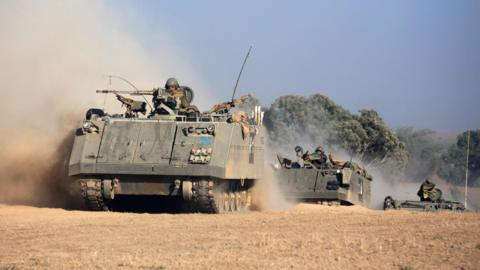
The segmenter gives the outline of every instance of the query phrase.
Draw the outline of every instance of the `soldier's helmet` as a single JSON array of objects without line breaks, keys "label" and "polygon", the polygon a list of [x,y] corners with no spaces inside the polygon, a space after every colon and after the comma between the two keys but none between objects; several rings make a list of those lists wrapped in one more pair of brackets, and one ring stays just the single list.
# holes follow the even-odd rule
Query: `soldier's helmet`
[{"label": "soldier's helmet", "polygon": [[320,146],[318,146],[315,150],[315,151],[313,152],[318,153],[324,152],[323,148]]},{"label": "soldier's helmet", "polygon": [[166,82],[165,87],[165,89],[178,88],[180,87],[178,82],[177,79],[173,78],[169,78]]},{"label": "soldier's helmet", "polygon": [[294,149],[294,150],[296,153],[301,152],[303,152],[303,148],[300,146],[296,146]]}]

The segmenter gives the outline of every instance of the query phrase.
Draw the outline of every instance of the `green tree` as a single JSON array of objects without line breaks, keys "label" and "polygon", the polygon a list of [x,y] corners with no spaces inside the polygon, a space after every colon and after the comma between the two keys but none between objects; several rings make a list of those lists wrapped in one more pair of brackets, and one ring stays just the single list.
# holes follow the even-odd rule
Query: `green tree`
[{"label": "green tree", "polygon": [[[442,165],[439,171],[440,176],[445,177],[448,181],[459,184],[464,183],[465,177],[465,172],[467,148],[467,143],[468,131],[466,131],[457,136],[457,142],[449,148],[447,153],[442,156]],[[468,165],[469,171],[469,180],[471,184],[480,184],[480,129],[470,131],[470,140],[469,161]]]},{"label": "green tree", "polygon": [[408,152],[406,151],[404,143],[400,141],[395,132],[390,129],[376,111],[372,110],[360,110],[360,116],[356,117],[367,135],[365,143],[365,150],[361,153],[363,161],[376,166],[389,166],[396,169],[398,171],[402,171],[407,163],[408,157]]}]

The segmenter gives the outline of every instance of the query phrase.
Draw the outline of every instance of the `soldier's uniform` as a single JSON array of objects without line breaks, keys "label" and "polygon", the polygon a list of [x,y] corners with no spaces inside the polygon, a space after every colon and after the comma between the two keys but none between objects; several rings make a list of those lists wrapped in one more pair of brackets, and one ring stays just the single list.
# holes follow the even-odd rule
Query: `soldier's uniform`
[{"label": "soldier's uniform", "polygon": [[418,190],[417,194],[420,198],[421,201],[430,201],[432,200],[431,195],[434,195],[431,193],[435,191],[435,184],[426,179],[422,184],[420,187],[419,192]]},{"label": "soldier's uniform", "polygon": [[320,146],[315,149],[314,153],[310,154],[309,155],[308,160],[309,158],[309,162],[317,168],[325,168],[328,166],[327,161],[327,157],[322,147],[321,148]]},{"label": "soldier's uniform", "polygon": [[154,93],[153,99],[153,103],[155,108],[155,112],[159,114],[171,114],[172,111],[176,113],[181,112],[198,112],[198,109],[194,106],[190,105],[187,97],[186,90],[181,87],[178,82],[175,78],[169,78],[165,85],[165,89],[157,89]]}]

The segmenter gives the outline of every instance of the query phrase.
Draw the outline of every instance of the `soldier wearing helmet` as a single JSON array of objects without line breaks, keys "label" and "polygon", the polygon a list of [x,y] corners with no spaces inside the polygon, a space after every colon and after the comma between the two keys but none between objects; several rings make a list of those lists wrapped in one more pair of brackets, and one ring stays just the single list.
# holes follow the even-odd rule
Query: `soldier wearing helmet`
[{"label": "soldier wearing helmet", "polygon": [[178,79],[176,79],[172,77],[167,80],[165,84],[165,89],[170,92],[172,92],[180,88],[179,84],[177,80]]},{"label": "soldier wearing helmet", "polygon": [[[426,179],[421,185],[419,190],[417,194],[420,198],[421,201],[434,201],[438,198],[439,199],[441,195],[441,191],[439,191],[436,187],[435,189],[435,184],[433,183],[428,179]],[[436,194],[440,192],[440,196]]]},{"label": "soldier wearing helmet", "polygon": [[178,82],[175,78],[169,78],[166,82],[165,87],[166,93],[173,97],[175,97],[174,98],[176,102],[176,108],[174,109],[180,109],[188,107],[189,105],[185,97],[186,97],[184,89],[180,87],[179,83]]},{"label": "soldier wearing helmet", "polygon": [[[162,114],[174,114],[185,111],[189,112],[193,111],[194,112],[198,111],[195,106],[191,106],[189,101],[193,98],[193,93],[190,88],[186,87],[181,87],[176,79],[172,77],[166,81],[164,89],[158,89],[154,92],[153,101],[155,108],[155,113]],[[187,90],[189,90],[190,95],[191,96],[187,97]]]},{"label": "soldier wearing helmet", "polygon": [[321,146],[318,146],[312,154],[309,154],[309,159],[312,165],[319,169],[321,168],[325,168],[328,166],[327,161],[327,156]]}]

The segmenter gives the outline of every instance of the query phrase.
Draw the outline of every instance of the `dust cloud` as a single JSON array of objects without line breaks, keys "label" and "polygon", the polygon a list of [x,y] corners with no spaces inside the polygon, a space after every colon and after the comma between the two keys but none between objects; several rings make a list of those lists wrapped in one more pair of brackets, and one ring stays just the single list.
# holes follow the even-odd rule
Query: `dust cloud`
[{"label": "dust cloud", "polygon": [[[0,157],[3,161],[0,167],[1,177],[1,184],[0,197],[2,203],[19,203],[40,206],[56,207],[77,208],[79,200],[75,200],[75,197],[71,191],[75,191],[75,182],[70,180],[67,176],[67,164],[70,147],[73,141],[73,134],[67,134],[64,138],[59,140],[44,136],[39,137],[30,131],[26,131],[15,140],[11,140],[9,145],[5,148]],[[33,142],[40,147],[33,150],[34,146],[22,143],[25,141]]]},{"label": "dust cloud", "polygon": [[379,210],[383,208],[384,200],[386,196],[391,196],[395,199],[404,198],[404,192],[401,187],[397,187],[392,179],[387,179],[381,171],[375,169],[371,169],[367,171],[372,175],[373,179],[371,185],[371,195],[370,208]]},{"label": "dust cloud", "polygon": [[[108,112],[122,112],[114,97],[95,94],[94,89],[110,87],[122,90],[131,90],[124,84],[114,80],[111,85],[103,75],[110,74],[126,77],[142,89],[148,89],[160,85],[170,76],[177,76],[182,83],[192,86],[198,96],[208,96],[203,83],[179,56],[181,52],[172,46],[156,46],[154,51],[145,49],[126,25],[127,21],[100,1],[0,1],[0,93],[1,121],[0,138],[0,203],[26,204],[43,206],[68,207],[68,188],[72,180],[66,176],[66,167],[73,136],[73,130],[89,107],[105,108]],[[175,40],[159,25],[154,35],[159,35],[165,44],[173,44]],[[202,98],[199,107],[207,107],[209,100]]]},{"label": "dust cloud", "polygon": [[278,185],[278,181],[279,180],[275,179],[274,168],[268,164],[266,164],[264,170],[264,176],[257,181],[252,191],[253,201],[253,210],[282,210],[287,209],[294,206],[295,202],[288,201],[284,196],[284,194]]},{"label": "dust cloud", "polygon": [[276,153],[279,153],[279,147],[269,144],[270,140],[267,133],[265,133],[265,141],[268,143],[265,145],[264,162],[264,174],[262,178],[257,181],[252,191],[253,203],[253,208],[259,210],[282,210],[290,208],[294,206],[296,202],[289,201],[285,197],[285,192],[281,190],[278,178],[276,180],[274,164],[277,163],[276,158]]}]

